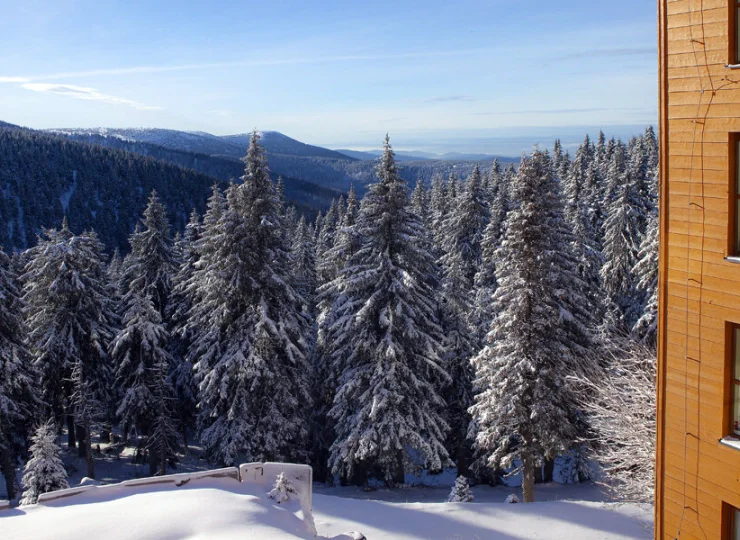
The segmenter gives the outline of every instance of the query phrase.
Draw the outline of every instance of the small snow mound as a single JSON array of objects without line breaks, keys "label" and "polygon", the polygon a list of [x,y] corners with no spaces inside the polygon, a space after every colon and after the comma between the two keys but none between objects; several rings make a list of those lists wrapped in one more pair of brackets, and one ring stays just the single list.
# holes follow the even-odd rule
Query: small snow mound
[{"label": "small snow mound", "polygon": [[367,540],[366,536],[363,533],[355,531],[344,533],[337,536],[331,537],[331,540]]},{"label": "small snow mound", "polygon": [[102,484],[98,481],[94,479],[87,477],[83,477],[78,485],[83,486],[97,486]]},{"label": "small snow mound", "polygon": [[507,496],[505,500],[505,503],[518,503],[520,502],[519,499],[516,494],[511,494]]},{"label": "small snow mound", "polygon": [[268,494],[269,497],[273,499],[279,504],[290,500],[293,496],[297,495],[297,491],[286,475],[284,473],[280,473],[277,478],[273,488]]}]

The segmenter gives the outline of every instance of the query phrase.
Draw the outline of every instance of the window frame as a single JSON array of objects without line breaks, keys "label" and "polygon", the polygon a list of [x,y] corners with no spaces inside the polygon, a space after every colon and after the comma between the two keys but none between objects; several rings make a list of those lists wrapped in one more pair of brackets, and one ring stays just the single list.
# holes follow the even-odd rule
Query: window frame
[{"label": "window frame", "polygon": [[737,66],[740,62],[740,21],[738,18],[738,10],[740,10],[740,0],[730,0],[728,3],[729,14],[728,19],[729,26],[728,31],[728,66]]},{"label": "window frame", "polygon": [[[728,323],[726,329],[726,341],[729,345],[726,349],[726,362],[725,395],[726,395],[724,411],[725,421],[723,422],[725,432],[723,436],[727,437],[740,438],[740,425],[736,429],[735,424],[735,402],[734,400],[736,387],[740,389],[740,378],[736,378],[735,361],[736,353],[740,344],[740,324],[736,323]],[[740,422],[740,416],[737,420]]]},{"label": "window frame", "polygon": [[727,248],[727,256],[736,259],[740,258],[740,236],[739,232],[740,226],[738,211],[738,207],[740,204],[740,191],[739,187],[740,181],[740,133],[736,132],[729,133],[728,150],[728,207],[728,225]]},{"label": "window frame", "polygon": [[723,540],[735,540],[738,536],[736,529],[740,524],[737,518],[740,513],[740,510],[729,503],[723,502],[722,505],[722,536]]}]

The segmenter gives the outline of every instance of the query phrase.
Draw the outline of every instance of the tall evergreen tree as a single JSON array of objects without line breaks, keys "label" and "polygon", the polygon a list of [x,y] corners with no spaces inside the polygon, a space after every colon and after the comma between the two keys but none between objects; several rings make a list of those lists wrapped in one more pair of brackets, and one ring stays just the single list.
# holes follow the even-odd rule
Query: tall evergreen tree
[{"label": "tall evergreen tree", "polygon": [[305,303],[304,309],[307,314],[313,314],[315,310],[315,301],[317,281],[316,263],[315,256],[316,249],[313,236],[308,228],[304,217],[301,217],[296,230],[293,236],[291,249],[293,286]]},{"label": "tall evergreen tree", "polygon": [[487,345],[473,360],[478,391],[475,405],[471,408],[477,432],[476,443],[478,451],[486,455],[490,466],[508,468],[518,462],[523,475],[524,502],[534,501],[534,471],[538,462],[568,450],[579,435],[578,415],[574,384],[569,383],[569,376],[583,372],[588,367],[584,360],[589,344],[589,332],[583,321],[588,320],[587,303],[581,291],[583,287],[576,268],[576,257],[572,250],[572,234],[564,219],[563,201],[560,187],[553,174],[550,158],[544,151],[536,150],[531,157],[523,159],[514,186],[514,195],[521,205],[510,213],[504,241],[498,252],[498,287],[492,299],[494,316]]},{"label": "tall evergreen tree", "polygon": [[176,246],[176,250],[179,254],[179,268],[172,281],[171,297],[168,306],[168,312],[170,339],[169,351],[171,351],[173,364],[170,377],[176,396],[176,408],[182,433],[182,441],[187,451],[187,429],[194,419],[197,392],[192,375],[192,365],[186,355],[192,339],[192,332],[187,330],[187,324],[194,301],[196,267],[200,259],[198,245],[203,231],[197,211],[193,209],[181,240]]},{"label": "tall evergreen tree", "polygon": [[632,329],[635,335],[651,347],[655,347],[657,342],[658,266],[659,228],[658,212],[651,213],[646,235],[643,239],[637,257],[637,262],[633,270],[635,277],[636,287],[643,302],[640,311],[640,315]]},{"label": "tall evergreen tree", "polygon": [[421,178],[418,178],[411,196],[411,208],[419,217],[427,228],[430,223],[430,218],[427,192],[425,187]]},{"label": "tall evergreen tree", "polygon": [[[108,401],[112,378],[112,371],[107,352],[107,346],[112,336],[115,317],[103,261],[103,248],[94,232],[74,236],[69,230],[65,221],[61,230],[47,230],[37,246],[29,251],[30,260],[23,277],[29,336],[28,341],[40,373],[40,387],[44,401],[58,417],[64,412],[72,415],[80,429],[80,456],[88,458],[88,477],[95,477],[90,449],[91,441],[90,425],[93,418],[84,417],[89,411],[88,406],[80,407],[81,402],[104,404]],[[70,436],[74,430],[70,424]]]},{"label": "tall evergreen tree", "polygon": [[16,499],[16,464],[20,455],[24,451],[26,437],[40,403],[36,385],[37,376],[32,364],[32,357],[25,344],[27,330],[23,320],[22,312],[24,305],[20,297],[16,276],[11,266],[9,257],[0,248],[0,471],[5,478],[8,500]]},{"label": "tall evergreen tree", "polygon": [[196,333],[189,351],[199,389],[198,427],[202,444],[211,458],[229,465],[240,457],[249,460],[275,460],[298,459],[302,454],[306,435],[305,420],[311,401],[307,386],[308,365],[306,337],[311,328],[301,309],[302,300],[290,285],[289,250],[281,230],[275,188],[270,178],[264,149],[258,144],[259,136],[254,132],[245,160],[245,174],[242,184],[229,186],[226,207],[218,223],[216,235],[204,237],[211,243],[207,266],[199,277],[199,290],[188,326]]},{"label": "tall evergreen tree", "polygon": [[417,460],[432,469],[439,469],[449,461],[444,442],[448,427],[443,417],[444,402],[439,393],[440,383],[449,379],[441,364],[442,334],[436,316],[433,279],[437,272],[423,226],[417,216],[409,211],[407,184],[399,177],[389,140],[386,136],[383,155],[377,169],[378,182],[370,186],[362,204],[356,225],[363,244],[326,292],[342,300],[336,304],[335,320],[330,331],[336,371],[340,373],[339,385],[330,414],[336,422],[336,440],[332,446],[330,462],[335,473],[362,480],[371,469],[378,471],[387,482],[402,482],[405,466]]},{"label": "tall evergreen tree", "polygon": [[[333,479],[328,468],[329,450],[334,438],[333,420],[327,415],[332,405],[337,385],[338,374],[332,362],[332,344],[330,340],[330,330],[334,322],[335,304],[339,299],[337,292],[329,282],[319,291],[318,304],[316,352],[312,374],[312,384],[314,399],[314,407],[311,428],[311,456],[316,478]],[[318,263],[325,268],[325,272],[338,276],[348,262],[360,248],[361,240],[355,226],[359,209],[355,191],[353,186],[349,192],[343,221],[336,233],[334,246],[325,254],[324,259]]]},{"label": "tall evergreen tree", "polygon": [[467,439],[467,427],[470,420],[467,410],[472,404],[472,370],[469,360],[480,347],[473,318],[474,279],[482,260],[482,248],[481,243],[485,228],[490,223],[490,212],[481,183],[481,175],[477,164],[465,186],[465,190],[455,199],[453,208],[445,220],[441,264],[443,271],[443,287],[444,307],[442,311],[442,320],[446,338],[445,364],[451,377],[451,385],[446,393],[450,425],[455,427],[450,433],[449,447],[455,455],[460,474],[466,474],[470,451]]}]

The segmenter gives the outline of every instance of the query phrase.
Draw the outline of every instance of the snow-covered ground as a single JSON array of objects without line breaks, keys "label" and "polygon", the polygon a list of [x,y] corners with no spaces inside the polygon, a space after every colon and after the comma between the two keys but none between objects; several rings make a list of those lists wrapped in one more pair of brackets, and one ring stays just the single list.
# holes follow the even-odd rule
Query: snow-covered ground
[{"label": "snow-covered ground", "polygon": [[[474,487],[475,503],[442,503],[449,490],[444,488],[413,488],[364,492],[355,488],[328,488],[316,484],[313,498],[314,518],[319,538],[350,539],[349,532],[360,531],[370,540],[381,539],[457,540],[470,539],[512,540],[527,539],[607,540],[651,538],[652,508],[597,502],[599,492],[592,486],[538,485],[538,494],[543,502],[531,504],[503,504],[504,497],[517,489]],[[250,539],[283,539],[312,538],[297,502],[278,505],[266,496],[264,488],[225,478],[209,478],[191,482],[181,487],[159,486],[106,488],[106,496],[83,494],[41,505],[0,511],[0,530],[3,540],[49,539],[62,540],[103,537],[107,540],[132,539],[171,540],[183,538]]]}]

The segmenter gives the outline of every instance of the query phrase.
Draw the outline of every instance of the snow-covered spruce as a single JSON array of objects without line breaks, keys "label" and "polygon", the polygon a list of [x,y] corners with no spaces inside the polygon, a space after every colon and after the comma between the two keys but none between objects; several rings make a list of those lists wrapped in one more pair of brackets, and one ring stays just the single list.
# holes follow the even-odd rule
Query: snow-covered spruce
[{"label": "snow-covered spruce", "polygon": [[445,346],[444,363],[451,378],[451,383],[445,393],[448,409],[448,421],[451,427],[447,449],[455,459],[459,474],[466,474],[471,453],[467,433],[470,420],[468,409],[473,403],[472,381],[473,371],[469,360],[481,346],[473,320],[474,277],[481,264],[482,254],[481,240],[490,218],[486,194],[482,188],[480,172],[476,164],[462,192],[454,201],[453,208],[445,218],[442,236],[442,256],[440,263],[443,272],[442,285],[443,300],[442,323],[446,339]]},{"label": "snow-covered spruce", "polygon": [[290,500],[296,497],[297,493],[296,489],[290,480],[282,471],[277,477],[272,489],[268,492],[268,496],[278,504],[281,504]]},{"label": "snow-covered spruce", "polygon": [[169,371],[172,357],[167,350],[168,334],[151,299],[135,290],[130,290],[126,297],[126,310],[120,331],[111,344],[111,355],[117,365],[117,382],[124,396],[117,410],[117,415],[121,420],[124,436],[131,432],[148,438],[150,449],[156,453],[150,461],[150,473],[154,474],[157,464],[161,473],[165,473],[164,459],[178,448],[179,436],[176,430],[176,417],[171,405],[174,393],[170,384]]},{"label": "snow-covered spruce", "polygon": [[37,377],[32,362],[32,358],[24,342],[27,333],[22,314],[23,305],[17,283],[17,277],[11,266],[9,257],[0,248],[0,472],[4,475],[8,498],[12,500],[16,498],[16,464],[20,455],[26,450],[24,443],[40,401],[35,381]]},{"label": "snow-covered spruce", "polygon": [[637,255],[637,262],[633,268],[636,289],[643,302],[640,312],[640,316],[635,323],[632,329],[637,338],[652,347],[656,347],[657,337],[658,274],[659,221],[657,210],[650,215],[646,232]]},{"label": "snow-covered spruce", "polygon": [[458,476],[451,490],[447,500],[449,502],[471,502],[474,500],[474,496],[470,487],[468,478],[464,476]]},{"label": "snow-covered spruce", "polygon": [[187,324],[194,301],[195,287],[191,287],[200,258],[198,246],[203,230],[197,210],[193,210],[180,241],[175,243],[175,251],[179,267],[172,281],[172,288],[167,310],[168,316],[166,323],[170,333],[169,345],[168,349],[172,356],[172,368],[169,375],[176,397],[175,410],[182,432],[183,442],[187,451],[187,429],[194,423],[197,399],[197,389],[194,382],[192,364],[187,357],[187,351],[192,340],[192,331],[187,330]]},{"label": "snow-covered spruce", "polygon": [[165,208],[159,199],[156,191],[152,191],[148,204],[144,212],[141,229],[135,232],[130,238],[131,252],[126,259],[123,271],[123,279],[126,286],[125,290],[131,289],[150,298],[159,314],[164,316],[172,284],[172,280],[176,267],[170,230]]},{"label": "snow-covered spruce", "polygon": [[370,470],[375,468],[388,483],[402,483],[405,467],[412,464],[412,451],[425,467],[438,470],[450,461],[444,443],[448,427],[443,415],[445,405],[439,390],[450,379],[442,366],[443,337],[436,315],[437,306],[434,294],[435,280],[438,270],[433,261],[427,233],[418,217],[409,211],[407,184],[399,176],[388,137],[377,170],[378,181],[370,186],[362,204],[356,226],[363,243],[339,275],[322,293],[337,299],[327,342],[332,345],[333,371],[340,373],[338,388],[330,414],[336,422],[336,438],[331,450],[330,463],[335,473],[363,482]]},{"label": "snow-covered spruce", "polygon": [[534,501],[534,470],[538,462],[565,452],[577,439],[581,428],[578,417],[577,387],[567,377],[589,371],[589,329],[583,322],[589,320],[588,303],[582,294],[583,284],[578,275],[576,258],[572,250],[572,233],[565,222],[560,187],[553,175],[550,158],[546,152],[537,150],[529,157],[523,159],[513,187],[519,207],[511,212],[504,240],[497,254],[499,265],[498,287],[492,299],[494,318],[488,338],[489,343],[473,360],[476,373],[476,403],[471,407],[476,429],[476,447],[487,459],[491,467],[512,468],[522,471],[524,502]]},{"label": "snow-covered spruce", "polygon": [[[311,425],[311,462],[316,478],[334,481],[328,466],[329,451],[334,439],[334,423],[328,413],[332,406],[337,387],[338,373],[332,359],[333,348],[329,338],[335,312],[335,302],[341,299],[341,293],[328,285],[322,289],[318,303],[316,346],[313,365],[312,382],[314,406]],[[341,225],[336,232],[334,244],[319,262],[327,273],[332,272],[334,276],[338,275],[352,256],[359,250],[361,242],[356,225],[359,206],[353,186],[348,195],[346,207]]]},{"label": "snow-covered spruce", "polygon": [[245,174],[242,184],[232,184],[228,189],[226,207],[215,226],[204,219],[205,229],[202,241],[204,257],[199,263],[195,276],[197,290],[187,329],[193,331],[193,339],[188,353],[199,389],[198,431],[207,455],[216,461],[231,465],[239,457],[248,461],[299,459],[305,452],[307,416],[311,402],[308,386],[309,363],[307,355],[312,327],[302,308],[304,301],[291,285],[289,250],[281,226],[277,196],[268,171],[265,152],[255,131],[252,136],[245,161]]},{"label": "snow-covered spruce", "polygon": [[[72,234],[65,219],[61,230],[46,230],[38,245],[27,252],[28,261],[23,277],[27,319],[29,330],[28,342],[40,374],[40,389],[49,413],[59,418],[64,414],[69,415],[71,428],[76,424],[83,429],[83,440],[79,442],[80,457],[86,457],[88,464],[87,476],[94,478],[93,462],[90,450],[90,422],[105,409],[104,405],[110,400],[113,376],[107,352],[116,318],[112,301],[113,294],[108,282],[103,261],[103,248],[95,233]],[[70,446],[74,446],[74,429],[69,429]],[[99,408],[91,409],[91,403],[99,403]],[[92,417],[83,418],[78,415],[91,413]]]},{"label": "snow-covered spruce", "polygon": [[68,488],[67,474],[60,457],[60,449],[56,442],[56,428],[53,421],[49,420],[37,428],[31,439],[32,443],[30,450],[31,456],[25,467],[22,479],[23,487],[23,493],[20,503],[24,505],[36,504],[40,494]]}]

